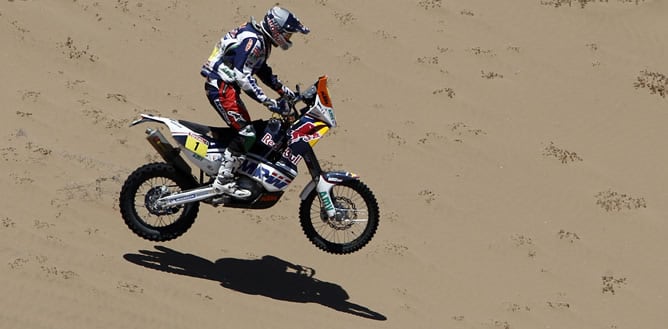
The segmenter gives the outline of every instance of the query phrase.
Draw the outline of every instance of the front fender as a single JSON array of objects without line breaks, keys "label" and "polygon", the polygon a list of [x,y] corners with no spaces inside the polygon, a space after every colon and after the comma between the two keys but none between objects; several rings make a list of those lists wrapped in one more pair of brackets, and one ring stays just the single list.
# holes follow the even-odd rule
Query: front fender
[{"label": "front fender", "polygon": [[[344,171],[331,171],[329,172],[323,172],[319,179],[329,184],[324,185],[329,185],[328,194],[332,186],[336,185],[341,182],[359,179],[359,176],[353,173]],[[300,194],[300,199],[303,200],[318,186],[318,181],[311,180],[304,188]]]}]

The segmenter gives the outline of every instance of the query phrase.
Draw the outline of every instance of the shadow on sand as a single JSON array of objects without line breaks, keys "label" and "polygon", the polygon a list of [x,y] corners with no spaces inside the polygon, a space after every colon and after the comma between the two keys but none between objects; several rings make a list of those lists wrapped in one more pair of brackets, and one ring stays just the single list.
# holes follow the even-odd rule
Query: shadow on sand
[{"label": "shadow on sand", "polygon": [[349,296],[343,288],[335,284],[314,279],[315,271],[310,268],[294,264],[273,256],[265,256],[259,259],[247,259],[225,258],[219,259],[214,262],[191,254],[185,254],[163,246],[154,246],[157,251],[141,250],[136,254],[126,253],[123,257],[129,262],[149,268],[161,271],[216,281],[220,282],[223,287],[248,294],[265,296],[274,299],[302,303],[317,303],[335,310],[375,320],[387,320],[385,316],[360,305],[349,302]]}]

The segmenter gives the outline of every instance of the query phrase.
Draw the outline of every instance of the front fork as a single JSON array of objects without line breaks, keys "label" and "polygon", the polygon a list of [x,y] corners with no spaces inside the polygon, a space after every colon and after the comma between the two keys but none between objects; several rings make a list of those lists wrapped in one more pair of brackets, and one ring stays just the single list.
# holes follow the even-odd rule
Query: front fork
[{"label": "front fork", "polygon": [[358,176],[352,173],[343,171],[336,171],[324,172],[321,167],[310,144],[302,156],[306,165],[309,170],[312,179],[304,188],[300,195],[301,200],[303,200],[315,189],[328,218],[335,218],[337,214],[334,199],[332,192],[333,187],[339,183],[349,180],[358,179]]},{"label": "front fork", "polygon": [[323,176],[319,177],[316,187],[316,191],[319,198],[324,209],[327,214],[328,218],[333,218],[336,214],[336,210],[334,205],[331,191],[334,185],[326,180]]},{"label": "front fork", "polygon": [[337,185],[336,182],[342,182],[348,180],[358,179],[358,176],[349,172],[338,171],[334,172],[324,172],[318,177],[317,182],[313,181],[307,185],[301,195],[302,201],[314,187],[315,189],[328,218],[333,218],[337,216],[336,207],[334,201],[334,195],[332,195],[332,190],[335,185]]}]

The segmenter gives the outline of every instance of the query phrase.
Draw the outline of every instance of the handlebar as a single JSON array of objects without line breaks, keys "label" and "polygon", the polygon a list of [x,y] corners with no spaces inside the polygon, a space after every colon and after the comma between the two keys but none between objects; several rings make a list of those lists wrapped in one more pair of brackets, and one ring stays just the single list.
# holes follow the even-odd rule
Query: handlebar
[{"label": "handlebar", "polygon": [[300,86],[296,85],[294,93],[295,97],[288,97],[284,95],[280,97],[282,98],[280,99],[285,99],[290,109],[290,114],[284,117],[295,117],[295,118],[299,116],[299,112],[296,108],[296,104],[301,101],[302,101],[304,97],[301,93]]}]

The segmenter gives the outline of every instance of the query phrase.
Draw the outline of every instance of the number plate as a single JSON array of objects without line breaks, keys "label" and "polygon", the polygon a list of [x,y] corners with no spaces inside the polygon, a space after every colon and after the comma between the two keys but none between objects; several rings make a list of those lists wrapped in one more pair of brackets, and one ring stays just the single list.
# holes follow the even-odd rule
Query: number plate
[{"label": "number plate", "polygon": [[185,148],[193,152],[202,157],[206,156],[208,149],[208,141],[200,136],[190,134],[186,139]]}]

